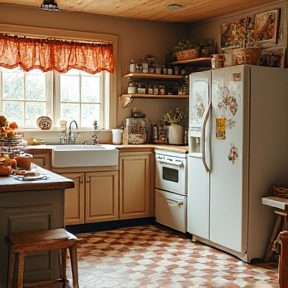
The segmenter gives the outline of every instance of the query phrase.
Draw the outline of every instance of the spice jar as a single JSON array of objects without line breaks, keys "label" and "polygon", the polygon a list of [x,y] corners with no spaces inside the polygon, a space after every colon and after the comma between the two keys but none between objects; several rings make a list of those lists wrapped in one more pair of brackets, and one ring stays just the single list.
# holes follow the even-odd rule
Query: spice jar
[{"label": "spice jar", "polygon": [[225,57],[223,54],[213,54],[213,56],[211,60],[211,68],[214,69],[222,68],[224,67]]},{"label": "spice jar", "polygon": [[128,85],[128,94],[135,94],[136,92],[136,86],[134,82],[130,81]]}]

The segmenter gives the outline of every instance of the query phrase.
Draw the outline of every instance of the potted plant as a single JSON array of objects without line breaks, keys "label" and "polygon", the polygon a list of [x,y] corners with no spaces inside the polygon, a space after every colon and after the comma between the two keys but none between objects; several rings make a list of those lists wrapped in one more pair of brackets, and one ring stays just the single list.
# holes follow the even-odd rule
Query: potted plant
[{"label": "potted plant", "polygon": [[182,60],[193,59],[198,58],[199,56],[200,47],[199,43],[195,42],[196,41],[193,42],[187,39],[182,39],[184,40],[180,40],[177,45],[173,48],[173,52],[174,52],[176,56],[178,61]]},{"label": "potted plant", "polygon": [[209,57],[216,52],[216,44],[214,40],[212,39],[203,39],[200,43],[201,53],[201,57]]}]

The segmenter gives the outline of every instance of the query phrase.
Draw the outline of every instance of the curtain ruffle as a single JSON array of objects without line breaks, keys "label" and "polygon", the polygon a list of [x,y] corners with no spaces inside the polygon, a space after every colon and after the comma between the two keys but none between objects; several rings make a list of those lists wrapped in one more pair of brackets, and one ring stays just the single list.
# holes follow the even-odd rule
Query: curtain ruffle
[{"label": "curtain ruffle", "polygon": [[51,39],[36,39],[0,34],[0,66],[10,69],[20,66],[23,70],[28,71],[35,69],[39,69],[45,72],[53,70],[64,73],[73,68],[85,71],[86,72],[92,74],[98,73],[105,70],[110,73],[114,73],[114,64],[113,45],[104,43],[86,43],[74,42]]}]

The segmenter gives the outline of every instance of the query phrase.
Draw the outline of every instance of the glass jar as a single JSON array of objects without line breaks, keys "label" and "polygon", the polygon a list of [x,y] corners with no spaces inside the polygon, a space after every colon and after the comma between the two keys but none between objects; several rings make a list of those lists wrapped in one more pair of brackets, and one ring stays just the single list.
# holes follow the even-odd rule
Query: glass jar
[{"label": "glass jar", "polygon": [[161,95],[165,95],[165,89],[164,85],[159,85],[159,94]]},{"label": "glass jar", "polygon": [[159,85],[158,84],[154,84],[154,95],[158,95],[159,93]]},{"label": "glass jar", "polygon": [[128,94],[135,94],[136,92],[136,86],[134,82],[130,81],[128,84]]},{"label": "glass jar", "polygon": [[223,68],[224,66],[225,60],[225,56],[222,54],[213,54],[211,61],[211,68],[214,69]]},{"label": "glass jar", "polygon": [[153,86],[154,85],[150,84],[148,86],[148,94],[152,95],[153,93],[154,95],[154,91]]}]

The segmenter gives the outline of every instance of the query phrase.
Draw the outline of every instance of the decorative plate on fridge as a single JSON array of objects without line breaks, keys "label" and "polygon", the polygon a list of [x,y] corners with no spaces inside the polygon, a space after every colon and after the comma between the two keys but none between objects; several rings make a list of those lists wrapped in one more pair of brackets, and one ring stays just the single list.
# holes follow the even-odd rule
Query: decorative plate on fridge
[{"label": "decorative plate on fridge", "polygon": [[37,126],[42,130],[49,130],[52,126],[52,120],[47,116],[42,116],[37,119]]}]

